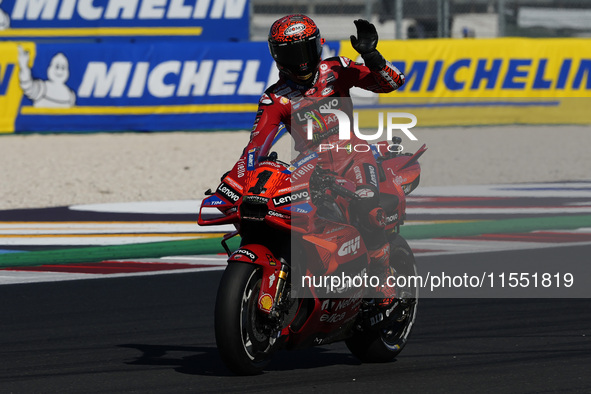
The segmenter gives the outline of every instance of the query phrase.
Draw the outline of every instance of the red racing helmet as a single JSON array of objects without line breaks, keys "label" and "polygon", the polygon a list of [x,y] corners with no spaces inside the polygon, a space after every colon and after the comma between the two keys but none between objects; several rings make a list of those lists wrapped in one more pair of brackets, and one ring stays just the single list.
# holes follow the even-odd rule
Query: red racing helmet
[{"label": "red racing helmet", "polygon": [[277,64],[279,69],[297,82],[304,83],[309,82],[313,76],[321,59],[322,47],[322,41],[319,29],[311,18],[301,14],[295,14],[283,17],[273,23],[270,30],[268,41],[271,54]]}]

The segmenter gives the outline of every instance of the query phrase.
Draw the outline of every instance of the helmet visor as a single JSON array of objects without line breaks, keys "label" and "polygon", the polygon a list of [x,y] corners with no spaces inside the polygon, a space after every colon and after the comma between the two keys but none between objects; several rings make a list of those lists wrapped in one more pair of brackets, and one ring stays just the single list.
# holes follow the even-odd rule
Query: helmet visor
[{"label": "helmet visor", "polygon": [[281,66],[287,69],[296,75],[303,75],[308,74],[313,71],[320,61],[321,49],[321,40],[319,36],[309,38],[295,42],[283,43],[274,43],[270,45],[271,53],[276,62]]}]

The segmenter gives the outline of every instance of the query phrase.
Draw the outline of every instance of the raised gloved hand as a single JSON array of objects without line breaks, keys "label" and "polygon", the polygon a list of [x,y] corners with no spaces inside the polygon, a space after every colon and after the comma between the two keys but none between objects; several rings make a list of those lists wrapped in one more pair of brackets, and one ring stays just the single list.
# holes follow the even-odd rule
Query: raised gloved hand
[{"label": "raised gloved hand", "polygon": [[357,29],[357,37],[353,35],[350,36],[351,43],[354,49],[361,54],[365,62],[366,66],[373,70],[380,70],[385,64],[385,60],[376,48],[378,41],[378,34],[374,25],[367,20],[359,19],[354,21]]},{"label": "raised gloved hand", "polygon": [[357,37],[353,35],[350,36],[351,43],[354,49],[362,55],[369,53],[375,50],[377,45],[378,39],[378,34],[376,29],[374,25],[368,21],[363,19],[359,19],[354,21],[354,23],[357,29]]}]

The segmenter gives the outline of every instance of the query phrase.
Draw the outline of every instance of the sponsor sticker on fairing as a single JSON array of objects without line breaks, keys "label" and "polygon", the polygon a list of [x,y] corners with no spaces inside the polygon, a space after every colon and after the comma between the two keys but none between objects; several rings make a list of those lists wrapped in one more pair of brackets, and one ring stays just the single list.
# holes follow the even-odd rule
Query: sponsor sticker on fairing
[{"label": "sponsor sticker on fairing", "polygon": [[254,170],[255,166],[255,158],[256,148],[252,148],[254,149],[249,150],[247,158],[247,170],[249,171]]},{"label": "sponsor sticker on fairing", "polygon": [[245,160],[246,159],[242,158],[238,161],[237,166],[237,174],[238,178],[240,178],[244,177],[246,171],[245,164]]},{"label": "sponsor sticker on fairing", "polygon": [[264,293],[262,294],[259,300],[259,305],[260,309],[268,312],[271,310],[273,303],[273,298],[270,294]]},{"label": "sponsor sticker on fairing", "polygon": [[303,204],[299,204],[284,208],[285,209],[296,213],[300,213],[305,214],[310,212],[314,209],[313,208],[310,204],[306,203],[301,203]]},{"label": "sponsor sticker on fairing", "polygon": [[297,169],[295,166],[292,165],[290,166],[286,169],[281,172],[285,174],[290,174]]},{"label": "sponsor sticker on fairing", "polygon": [[268,198],[256,195],[246,195],[248,196],[244,196],[243,201],[255,204],[267,204],[267,203],[269,199]]},{"label": "sponsor sticker on fairing", "polygon": [[379,152],[378,148],[373,144],[370,145],[372,153],[375,159],[377,159],[382,156],[381,155]]},{"label": "sponsor sticker on fairing", "polygon": [[240,193],[231,187],[226,183],[222,183],[218,186],[217,193],[218,193],[228,201],[231,202],[236,203],[240,198]]},{"label": "sponsor sticker on fairing", "polygon": [[258,256],[253,252],[249,250],[244,248],[241,248],[237,250],[232,254],[231,259],[240,259],[242,255],[249,259],[253,262],[257,260]]},{"label": "sponsor sticker on fairing", "polygon": [[270,209],[267,213],[267,216],[277,217],[281,219],[289,219],[290,217],[289,215],[283,214],[279,212],[271,210]]},{"label": "sponsor sticker on fairing", "polygon": [[223,180],[233,186],[234,188],[240,192],[244,191],[243,190],[243,186],[229,176],[225,176],[227,177]]},{"label": "sponsor sticker on fairing", "polygon": [[300,178],[307,173],[310,172],[316,168],[313,164],[309,163],[302,166],[295,172],[291,174],[291,177],[292,181],[298,180]]},{"label": "sponsor sticker on fairing", "polygon": [[298,168],[304,164],[318,157],[318,153],[314,152],[301,159],[295,163],[295,167]]},{"label": "sponsor sticker on fairing", "polygon": [[342,244],[341,248],[339,249],[338,254],[340,256],[353,255],[357,253],[361,246],[360,241],[360,236],[357,236],[357,237]]},{"label": "sponsor sticker on fairing", "polygon": [[203,201],[203,206],[205,207],[214,206],[218,206],[226,204],[228,204],[217,196],[212,196],[210,197],[209,197]]},{"label": "sponsor sticker on fairing", "polygon": [[397,221],[399,216],[398,213],[399,212],[397,212],[392,215],[386,217],[385,220],[386,225],[392,224],[393,223]]},{"label": "sponsor sticker on fairing", "polygon": [[275,266],[277,265],[277,261],[272,254],[266,254],[266,256],[268,260],[270,266]]},{"label": "sponsor sticker on fairing", "polygon": [[276,207],[280,207],[286,205],[294,203],[300,201],[309,199],[309,192],[306,190],[297,192],[283,195],[279,196],[273,198],[273,202]]},{"label": "sponsor sticker on fairing", "polygon": [[376,167],[368,163],[363,164],[366,176],[366,177],[370,184],[371,184],[377,188],[378,186],[378,177]]}]

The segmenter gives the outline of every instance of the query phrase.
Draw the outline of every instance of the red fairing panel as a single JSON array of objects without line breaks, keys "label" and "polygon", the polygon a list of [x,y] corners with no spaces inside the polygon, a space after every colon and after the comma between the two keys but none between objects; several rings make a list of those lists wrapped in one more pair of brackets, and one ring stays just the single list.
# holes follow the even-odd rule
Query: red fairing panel
[{"label": "red fairing panel", "polygon": [[275,300],[276,290],[281,264],[273,255],[269,249],[259,244],[249,244],[241,247],[231,254],[228,260],[229,264],[233,262],[241,262],[254,264],[260,266],[263,271],[262,281],[258,299],[258,307],[262,312],[269,313]]}]

